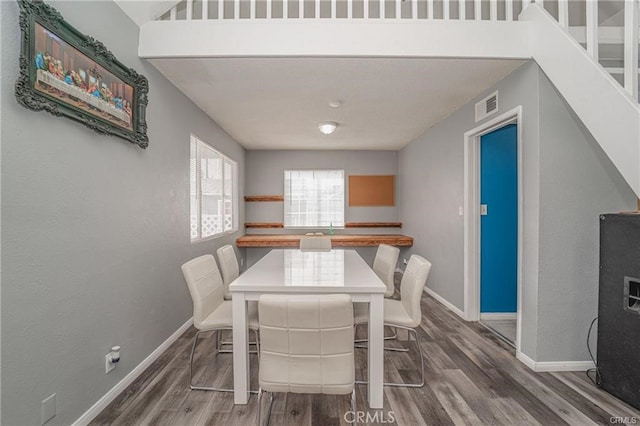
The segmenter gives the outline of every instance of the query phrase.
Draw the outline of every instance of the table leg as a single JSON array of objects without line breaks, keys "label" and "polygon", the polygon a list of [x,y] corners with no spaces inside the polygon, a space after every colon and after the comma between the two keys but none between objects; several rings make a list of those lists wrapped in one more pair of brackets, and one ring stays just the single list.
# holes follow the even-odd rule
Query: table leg
[{"label": "table leg", "polygon": [[232,292],[232,299],[233,331],[233,366],[234,388],[234,404],[247,404],[249,396],[249,367],[248,334],[248,323],[245,294],[244,292]]},{"label": "table leg", "polygon": [[370,298],[368,344],[369,366],[368,370],[369,374],[368,381],[368,391],[369,405],[371,409],[383,409],[383,378],[384,374],[383,355],[384,320],[383,317],[383,294],[372,294]]}]

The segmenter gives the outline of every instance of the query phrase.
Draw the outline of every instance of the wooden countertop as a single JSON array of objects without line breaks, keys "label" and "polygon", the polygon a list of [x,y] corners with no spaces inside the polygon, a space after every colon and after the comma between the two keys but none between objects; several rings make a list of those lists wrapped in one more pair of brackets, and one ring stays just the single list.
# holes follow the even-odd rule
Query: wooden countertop
[{"label": "wooden countertop", "polygon": [[[413,238],[405,235],[391,234],[343,234],[339,235],[331,235],[332,247],[360,247],[377,246],[380,244],[386,244],[401,247],[413,246]],[[304,234],[283,234],[279,235],[273,234],[252,234],[242,236],[236,240],[237,247],[298,247],[300,239]]]}]

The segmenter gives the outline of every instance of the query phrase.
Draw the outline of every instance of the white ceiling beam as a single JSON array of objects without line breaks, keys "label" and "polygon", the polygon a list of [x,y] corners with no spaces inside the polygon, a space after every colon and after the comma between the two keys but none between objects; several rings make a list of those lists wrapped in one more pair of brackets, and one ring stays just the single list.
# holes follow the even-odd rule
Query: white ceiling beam
[{"label": "white ceiling beam", "polygon": [[528,27],[521,22],[459,21],[447,21],[403,22],[401,26],[394,22],[347,22],[289,21],[285,23],[273,21],[224,20],[213,25],[206,21],[196,20],[192,21],[154,21],[144,24],[141,28],[139,40],[139,56],[145,58],[190,57],[232,57],[307,56],[400,57],[436,57],[525,59],[531,57],[529,50]]}]

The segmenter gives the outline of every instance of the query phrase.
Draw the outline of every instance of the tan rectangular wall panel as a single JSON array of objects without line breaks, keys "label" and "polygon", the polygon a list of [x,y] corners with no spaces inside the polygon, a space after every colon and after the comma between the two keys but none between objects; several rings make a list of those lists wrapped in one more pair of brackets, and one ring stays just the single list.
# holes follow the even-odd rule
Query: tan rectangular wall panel
[{"label": "tan rectangular wall panel", "polygon": [[395,194],[394,175],[351,175],[349,178],[349,206],[395,206]]}]

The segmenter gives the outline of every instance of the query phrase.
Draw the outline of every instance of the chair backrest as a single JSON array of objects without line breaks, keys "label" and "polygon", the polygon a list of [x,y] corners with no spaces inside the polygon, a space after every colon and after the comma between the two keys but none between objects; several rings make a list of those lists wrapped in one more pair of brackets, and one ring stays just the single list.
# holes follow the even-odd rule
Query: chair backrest
[{"label": "chair backrest", "polygon": [[302,236],[300,240],[300,251],[331,251],[332,248],[331,239],[329,236]]},{"label": "chair backrest", "polygon": [[342,294],[328,295],[262,295],[259,300],[260,342],[259,385],[263,390],[277,392],[339,394],[340,395],[352,393],[355,377],[354,354],[353,307],[350,295]]},{"label": "chair backrest", "polygon": [[417,327],[421,321],[421,299],[431,267],[431,262],[420,256],[415,254],[410,257],[408,264],[401,280],[400,293],[403,306],[412,319],[414,323],[411,327]]},{"label": "chair backrest", "polygon": [[373,270],[386,285],[387,289],[384,296],[389,297],[393,295],[395,289],[394,282],[394,275],[400,251],[399,248],[384,244],[379,244],[373,264]]},{"label": "chair backrest", "polygon": [[229,245],[225,245],[216,250],[225,288],[225,293],[229,292],[228,288],[230,283],[234,281],[239,275],[239,267],[236,255],[233,246]]},{"label": "chair backrest", "polygon": [[193,313],[194,325],[197,329],[201,329],[202,321],[223,302],[223,295],[224,289],[222,279],[214,257],[208,254],[193,259],[183,264],[181,268],[193,302]]}]

